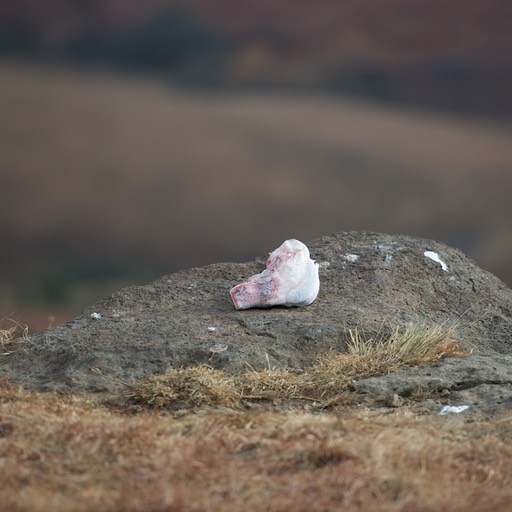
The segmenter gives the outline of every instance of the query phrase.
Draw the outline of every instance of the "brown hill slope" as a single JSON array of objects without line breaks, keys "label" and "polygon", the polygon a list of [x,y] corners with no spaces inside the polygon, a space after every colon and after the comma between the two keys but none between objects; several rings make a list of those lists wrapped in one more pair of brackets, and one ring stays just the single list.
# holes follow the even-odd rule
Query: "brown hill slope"
[{"label": "brown hill slope", "polygon": [[[512,115],[512,103],[509,92],[512,85],[512,70],[509,57],[512,50],[512,39],[508,24],[512,16],[512,5],[506,0],[449,0],[418,0],[413,3],[403,0],[385,0],[378,2],[363,0],[336,2],[325,0],[314,2],[291,0],[230,1],[183,0],[102,0],[87,2],[53,0],[42,3],[34,0],[5,0],[0,7],[0,48],[16,46],[41,58],[53,58],[65,54],[77,59],[92,51],[96,60],[133,65],[133,54],[142,52],[137,59],[138,67],[175,44],[185,59],[191,59],[196,81],[208,80],[213,71],[209,62],[209,45],[202,45],[205,32],[213,31],[228,44],[219,48],[228,61],[221,80],[232,85],[237,84],[327,88],[392,102],[412,104],[465,113],[508,118]],[[179,74],[178,69],[164,58],[153,65]],[[185,18],[166,20],[165,14],[178,11],[185,11]],[[199,46],[203,55],[188,51]],[[160,20],[164,25],[150,25],[154,19]],[[145,36],[136,30],[147,28]],[[173,33],[180,33],[183,37],[173,38]],[[120,38],[131,33],[129,40]]]},{"label": "brown hill slope", "polygon": [[0,234],[3,241],[1,279],[18,287],[25,281],[38,282],[72,263],[86,281],[98,260],[152,276],[177,269],[221,260],[245,260],[270,250],[290,235],[306,241],[331,231],[361,229],[392,233],[399,232],[439,239],[465,251],[483,267],[512,284],[509,262],[512,252],[510,191],[512,187],[512,153],[509,129],[311,95],[289,97],[277,94],[202,95],[178,92],[154,81],[128,81],[119,77],[42,70],[5,64],[0,68],[0,109],[4,115],[0,128],[2,182],[0,208]]}]

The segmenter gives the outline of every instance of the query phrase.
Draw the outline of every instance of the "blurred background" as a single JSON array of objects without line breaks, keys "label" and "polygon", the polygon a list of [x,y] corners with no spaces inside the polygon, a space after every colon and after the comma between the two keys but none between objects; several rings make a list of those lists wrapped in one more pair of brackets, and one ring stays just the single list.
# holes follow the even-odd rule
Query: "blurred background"
[{"label": "blurred background", "polygon": [[0,15],[0,319],[14,319],[29,326],[31,332],[65,321],[89,304],[126,285],[145,283],[166,273],[220,261],[244,261],[266,254],[290,236],[306,242],[333,231],[364,230],[406,234],[437,239],[464,251],[481,266],[512,286],[512,123],[512,3],[508,0],[315,0],[145,0],[1,0]]}]

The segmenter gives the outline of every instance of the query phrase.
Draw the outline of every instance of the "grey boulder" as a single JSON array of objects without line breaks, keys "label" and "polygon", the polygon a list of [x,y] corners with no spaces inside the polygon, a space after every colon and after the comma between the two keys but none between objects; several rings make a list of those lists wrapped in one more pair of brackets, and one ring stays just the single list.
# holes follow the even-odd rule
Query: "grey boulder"
[{"label": "grey boulder", "polygon": [[[472,354],[464,358],[446,359],[434,365],[403,368],[391,374],[358,381],[354,385],[355,390],[385,399],[397,395],[406,397],[416,388],[449,393],[449,403],[466,403],[485,413],[512,407],[512,291],[496,277],[481,269],[461,252],[435,241],[404,236],[361,232],[339,232],[308,242],[312,258],[320,263],[320,292],[315,302],[308,307],[235,310],[229,295],[230,288],[264,268],[264,257],[245,263],[220,263],[167,275],[146,286],[128,287],[93,305],[70,322],[19,341],[9,355],[0,356],[0,373],[6,374],[12,383],[37,390],[116,393],[126,385],[146,376],[163,372],[168,368],[206,363],[230,373],[271,366],[301,369],[311,364],[316,355],[330,349],[344,351],[348,330],[373,331],[386,325],[431,324],[457,325],[460,335],[472,350]],[[262,253],[275,249],[267,246]]]}]

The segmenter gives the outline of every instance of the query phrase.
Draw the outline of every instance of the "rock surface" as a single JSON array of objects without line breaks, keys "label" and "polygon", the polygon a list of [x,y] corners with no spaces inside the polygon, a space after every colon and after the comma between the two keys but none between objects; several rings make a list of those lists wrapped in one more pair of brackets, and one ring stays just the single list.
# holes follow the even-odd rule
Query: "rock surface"
[{"label": "rock surface", "polygon": [[[408,237],[359,232],[342,232],[320,238],[308,244],[312,257],[320,263],[320,293],[312,306],[296,309],[278,308],[235,311],[229,293],[231,287],[263,269],[265,258],[242,264],[221,263],[168,275],[148,285],[126,288],[95,304],[68,323],[17,342],[12,353],[0,356],[0,373],[5,373],[13,384],[35,389],[77,392],[120,392],[124,382],[132,382],[145,376],[164,372],[168,368],[206,363],[230,373],[270,366],[300,368],[310,365],[315,355],[328,349],[343,351],[349,330],[374,331],[383,327],[413,323],[456,325],[461,336],[473,349],[469,357],[446,359],[435,365],[403,368],[391,374],[358,381],[353,389],[389,400],[395,395],[406,397],[417,387],[443,395],[439,400],[426,399],[424,404],[434,410],[444,403],[472,405],[473,410],[489,413],[512,407],[512,291],[498,279],[482,269],[460,252],[435,241]],[[215,344],[227,345],[223,352],[211,351]]]}]

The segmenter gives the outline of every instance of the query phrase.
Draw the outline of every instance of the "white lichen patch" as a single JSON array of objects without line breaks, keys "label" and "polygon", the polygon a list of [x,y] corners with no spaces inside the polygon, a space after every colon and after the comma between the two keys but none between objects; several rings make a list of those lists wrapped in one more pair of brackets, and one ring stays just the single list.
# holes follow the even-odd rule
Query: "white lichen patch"
[{"label": "white lichen patch", "polygon": [[452,406],[447,405],[442,408],[438,414],[439,415],[454,414],[458,414],[465,411],[466,410],[470,407],[469,405],[453,406]]},{"label": "white lichen patch", "polygon": [[448,268],[444,261],[442,261],[438,254],[439,253],[437,253],[433,251],[424,251],[424,256],[434,261],[440,265],[443,271],[448,271]]},{"label": "white lichen patch", "polygon": [[222,352],[228,349],[228,345],[220,343],[219,343],[210,347],[209,350],[212,354],[215,353]]},{"label": "white lichen patch", "polygon": [[388,244],[377,244],[377,249],[384,254],[384,260],[386,264],[390,264],[392,262],[393,258],[392,250],[392,246]]},{"label": "white lichen patch", "polygon": [[344,254],[343,257],[346,260],[344,261],[352,262],[356,262],[359,258],[359,256],[360,255],[347,253],[348,254]]}]

